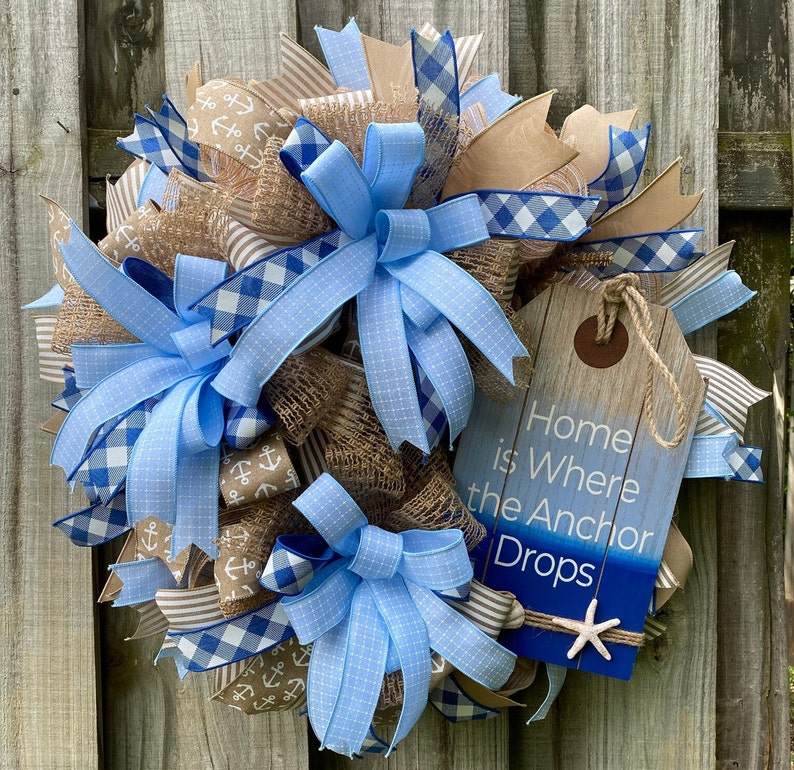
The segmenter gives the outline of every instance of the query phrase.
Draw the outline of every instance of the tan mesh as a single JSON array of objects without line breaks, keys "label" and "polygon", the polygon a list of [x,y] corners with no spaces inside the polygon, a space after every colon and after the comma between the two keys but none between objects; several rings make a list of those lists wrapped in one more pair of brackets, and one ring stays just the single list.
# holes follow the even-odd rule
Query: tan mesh
[{"label": "tan mesh", "polygon": [[408,96],[397,93],[391,102],[374,101],[369,103],[352,105],[338,102],[330,103],[305,104],[304,115],[313,122],[332,140],[337,139],[344,143],[360,164],[363,157],[364,138],[367,127],[371,122],[388,123],[411,122],[416,120],[418,107],[416,95]]},{"label": "tan mesh", "polygon": [[389,528],[397,532],[410,529],[439,530],[454,528],[462,530],[467,549],[470,551],[484,539],[487,533],[485,527],[474,518],[466,506],[446,479],[440,473],[432,473],[423,487],[388,516]]},{"label": "tan mesh", "polygon": [[446,113],[422,101],[420,108],[420,123],[425,133],[426,152],[422,165],[417,173],[406,208],[428,209],[436,204],[439,193],[443,188],[452,164],[452,158],[458,153],[459,145],[458,116]]},{"label": "tan mesh", "polygon": [[331,441],[326,449],[326,460],[329,470],[358,502],[370,516],[390,507],[404,494],[405,486],[401,460],[392,449],[372,407],[363,369],[359,364],[339,358],[348,376],[347,385],[335,407],[323,416],[320,426],[330,434]]},{"label": "tan mesh", "polygon": [[200,155],[203,168],[212,178],[217,185],[227,191],[234,193],[235,197],[252,200],[256,190],[257,180],[257,174],[249,167],[224,152],[218,148],[203,144],[199,144]]},{"label": "tan mesh", "polygon": [[[509,382],[490,362],[478,349],[467,340],[463,340],[464,347],[470,362],[475,383],[485,394],[490,400],[504,404],[516,396],[516,390]],[[528,324],[510,308],[505,308],[506,314],[519,339],[532,355],[531,336]],[[532,375],[532,358],[513,359],[513,373],[516,385],[521,388],[527,388]]]},{"label": "tan mesh", "polygon": [[219,609],[225,618],[232,618],[245,612],[255,609],[279,598],[277,595],[265,590],[262,590],[253,595],[248,595],[232,599],[225,599],[221,598],[218,602]]},{"label": "tan mesh", "polygon": [[168,179],[161,212],[146,222],[140,233],[143,248],[148,260],[168,275],[173,276],[176,254],[180,253],[212,259],[225,260],[227,255],[227,235],[229,223],[229,209],[235,194],[207,185],[183,185],[179,173],[172,173]]},{"label": "tan mesh", "polygon": [[306,240],[330,229],[332,225],[331,219],[324,212],[304,185],[296,181],[283,165],[278,154],[285,141],[280,138],[272,137],[267,141],[253,199],[252,220],[262,232],[291,237],[297,242]]},{"label": "tan mesh", "polygon": [[265,386],[265,394],[280,422],[280,428],[286,440],[295,445],[302,443],[308,435],[319,423],[322,417],[338,403],[346,388],[348,376],[346,369],[339,358],[320,348],[315,348],[301,355],[289,357]]},{"label": "tan mesh", "polygon": [[138,341],[136,337],[130,333],[113,318],[75,282],[67,285],[64,298],[61,304],[53,334],[52,347],[53,352],[65,355],[71,355],[71,344],[78,343],[103,344]]},{"label": "tan mesh", "polygon": [[448,255],[450,259],[468,272],[492,294],[500,302],[509,304],[514,292],[519,269],[519,241],[515,239],[492,239],[482,243],[455,251]]}]

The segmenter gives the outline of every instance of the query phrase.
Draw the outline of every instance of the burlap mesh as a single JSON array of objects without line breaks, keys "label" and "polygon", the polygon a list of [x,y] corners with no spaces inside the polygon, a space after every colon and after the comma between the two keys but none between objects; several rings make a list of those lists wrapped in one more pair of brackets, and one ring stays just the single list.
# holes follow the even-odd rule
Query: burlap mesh
[{"label": "burlap mesh", "polygon": [[139,341],[114,319],[74,281],[65,288],[65,295],[60,307],[53,334],[52,347],[53,352],[65,355],[71,355],[71,345],[75,343],[103,344]]},{"label": "burlap mesh", "polygon": [[272,137],[267,140],[253,198],[252,220],[262,231],[276,235],[288,236],[298,242],[311,238],[330,229],[332,225],[331,220],[315,200],[304,184],[296,181],[283,165],[278,154],[284,143],[284,139]]},{"label": "burlap mesh", "polygon": [[308,435],[320,422],[321,418],[339,402],[347,386],[348,372],[339,358],[321,348],[315,348],[301,355],[289,357],[265,386],[264,392],[280,422],[280,429],[286,440],[295,445],[302,443]]},{"label": "burlap mesh", "polygon": [[501,303],[509,303],[513,295],[519,268],[519,241],[515,239],[492,238],[485,242],[454,251],[448,255],[449,259],[467,271],[480,283]]},{"label": "burlap mesh", "polygon": [[365,510],[370,518],[377,517],[381,511],[393,509],[405,490],[402,463],[398,455],[394,453],[372,407],[362,366],[339,358],[348,376],[347,386],[335,408],[324,415],[320,426],[330,434],[331,440],[325,454],[328,469]]},{"label": "burlap mesh", "polygon": [[229,222],[229,210],[234,196],[232,192],[205,185],[183,184],[180,173],[172,172],[169,176],[163,200],[162,210],[157,217],[150,218],[141,229],[140,237],[146,259],[167,274],[173,277],[176,254],[180,253],[218,260],[225,260],[227,255],[227,237]]},{"label": "burlap mesh", "polygon": [[451,168],[453,157],[457,154],[459,147],[459,120],[457,115],[449,114],[431,106],[423,100],[420,104],[419,122],[424,131],[426,150],[422,165],[417,173],[406,208],[426,209],[435,205]]},{"label": "burlap mesh", "polygon": [[[506,403],[516,396],[515,389],[510,383],[473,344],[464,338],[463,345],[469,359],[475,383],[485,394],[488,398],[497,403]],[[517,336],[532,356],[531,333],[527,324],[513,309],[508,307],[505,312]],[[533,370],[531,358],[513,359],[513,374],[517,386],[523,388],[527,387],[531,379]]]},{"label": "burlap mesh", "polygon": [[257,184],[257,174],[249,167],[215,147],[199,143],[200,156],[203,168],[212,178],[217,185],[227,191],[234,193],[235,197],[247,199],[252,199],[255,193]]},{"label": "burlap mesh", "polygon": [[307,104],[303,107],[305,116],[313,122],[332,140],[337,139],[344,143],[360,164],[363,157],[364,138],[367,127],[371,122],[388,123],[411,122],[416,120],[418,105],[416,95],[408,96],[397,92],[391,102],[375,101],[364,104],[350,104],[338,102]]},{"label": "burlap mesh", "polygon": [[470,551],[484,539],[487,533],[485,527],[476,520],[450,484],[441,474],[433,472],[420,490],[402,502],[401,506],[388,516],[389,528],[399,532],[410,529],[437,530],[456,528],[462,531],[467,549]]}]

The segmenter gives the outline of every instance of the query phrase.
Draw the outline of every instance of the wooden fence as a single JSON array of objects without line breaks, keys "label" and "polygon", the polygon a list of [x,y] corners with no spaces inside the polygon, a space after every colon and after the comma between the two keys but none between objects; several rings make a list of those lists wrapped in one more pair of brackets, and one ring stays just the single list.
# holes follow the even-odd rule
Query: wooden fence
[{"label": "wooden fence", "polygon": [[706,228],[706,246],[735,237],[733,264],[759,297],[715,328],[693,334],[692,347],[732,364],[775,395],[752,413],[747,440],[765,444],[765,487],[708,481],[686,484],[680,501],[681,525],[695,552],[695,569],[686,591],[665,607],[666,636],[642,650],[633,678],[627,683],[572,672],[557,705],[544,723],[523,725],[542,694],[533,692],[528,709],[483,722],[452,726],[431,710],[391,759],[367,759],[360,767],[485,769],[528,768],[781,768],[788,765],[788,723],[783,580],[783,482],[791,197],[790,4],[784,0],[434,0],[268,0],[259,4],[243,0],[0,0],[0,261],[4,299],[0,312],[7,339],[0,353],[3,418],[0,427],[0,546],[2,579],[0,766],[11,768],[333,768],[349,763],[317,749],[304,718],[292,714],[248,717],[208,700],[208,678],[195,674],[180,683],[171,665],[151,666],[152,644],[122,641],[133,627],[132,611],[96,609],[95,592],[111,554],[100,554],[97,564],[48,525],[70,507],[61,473],[48,469],[49,439],[35,429],[47,416],[53,387],[38,380],[33,325],[17,309],[51,284],[43,192],[87,223],[89,190],[101,203],[103,180],[127,163],[112,142],[131,128],[131,113],[167,90],[179,106],[184,100],[183,75],[199,57],[206,77],[230,74],[261,79],[278,73],[277,32],[284,30],[317,54],[313,25],[338,29],[354,14],[364,32],[397,43],[425,19],[459,34],[486,32],[476,70],[499,72],[512,91],[528,96],[557,87],[551,118],[556,128],[569,111],[587,101],[605,111],[635,106],[654,125],[649,177],[679,155],[683,157],[685,193],[705,188],[705,199],[694,220]]}]

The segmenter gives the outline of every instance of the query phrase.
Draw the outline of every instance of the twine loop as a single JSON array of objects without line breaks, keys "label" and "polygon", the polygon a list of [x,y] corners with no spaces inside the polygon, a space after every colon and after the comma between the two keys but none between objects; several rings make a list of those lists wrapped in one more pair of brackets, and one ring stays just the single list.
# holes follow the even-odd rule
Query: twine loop
[{"label": "twine loop", "polygon": [[[679,446],[683,440],[686,432],[686,421],[685,404],[679,387],[672,374],[660,357],[653,344],[653,324],[647,302],[640,288],[640,281],[638,275],[627,273],[605,281],[600,285],[600,302],[597,318],[596,344],[605,345],[610,341],[621,306],[626,307],[648,361],[648,366],[644,400],[650,431],[656,443],[667,449],[673,449]],[[675,435],[669,440],[661,436],[657,427],[654,410],[654,381],[656,372],[660,375],[671,394],[675,405],[677,420]]]}]

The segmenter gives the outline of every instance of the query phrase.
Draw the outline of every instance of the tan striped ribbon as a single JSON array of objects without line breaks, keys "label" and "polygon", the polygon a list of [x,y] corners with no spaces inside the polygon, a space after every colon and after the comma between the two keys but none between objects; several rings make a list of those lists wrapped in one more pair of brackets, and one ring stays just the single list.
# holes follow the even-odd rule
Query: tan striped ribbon
[{"label": "tan striped ribbon", "polygon": [[320,428],[315,428],[308,436],[306,440],[297,446],[297,456],[300,469],[307,485],[312,483],[321,475],[329,469],[325,459],[325,450],[331,439],[326,432]]},{"label": "tan striped ribbon", "polygon": [[72,357],[59,353],[52,352],[52,343],[57,317],[46,315],[35,315],[34,320],[36,334],[40,379],[64,385],[64,376],[62,370],[64,366],[73,367]]},{"label": "tan striped ribbon", "polygon": [[[175,589],[161,589],[156,592],[155,597],[156,605],[169,622],[169,630],[180,631],[194,630],[223,621],[224,617],[220,610],[218,589],[214,584],[197,588]],[[177,645],[172,639],[166,637],[163,642],[161,650],[175,649]]]},{"label": "tan striped ribbon", "polygon": [[657,609],[664,605],[678,588],[684,589],[693,565],[693,556],[691,548],[676,524],[672,522],[668,534],[655,584],[655,606],[651,609]]},{"label": "tan striped ribbon", "polygon": [[114,184],[107,180],[106,189],[106,224],[108,233],[116,230],[137,208],[137,198],[150,164],[142,159],[135,159]]},{"label": "tan striped ribbon", "polygon": [[703,409],[702,409],[699,415],[696,423],[695,432],[695,436],[705,436],[728,435],[734,433],[733,429],[714,417]]},{"label": "tan striped ribbon", "polygon": [[169,624],[168,620],[159,609],[155,600],[151,600],[135,606],[134,608],[139,614],[139,623],[134,633],[130,636],[125,638],[125,641],[135,640],[152,636],[160,633],[164,633],[169,628]]},{"label": "tan striped ribbon", "polygon": [[675,273],[673,278],[661,287],[659,304],[669,307],[678,302],[694,291],[704,286],[717,278],[728,269],[731,252],[735,242],[731,241],[721,245],[706,254],[688,267]]},{"label": "tan striped ribbon", "polygon": [[369,89],[362,89],[353,91],[344,91],[337,93],[315,97],[308,98],[299,100],[299,106],[301,114],[305,114],[312,107],[319,105],[346,105],[350,107],[361,105],[371,104],[374,100],[373,90]]},{"label": "tan striped ribbon", "polygon": [[748,408],[771,394],[755,386],[742,375],[723,363],[701,355],[692,355],[700,373],[708,382],[706,398],[714,406],[737,433],[742,441],[746,425]]}]

